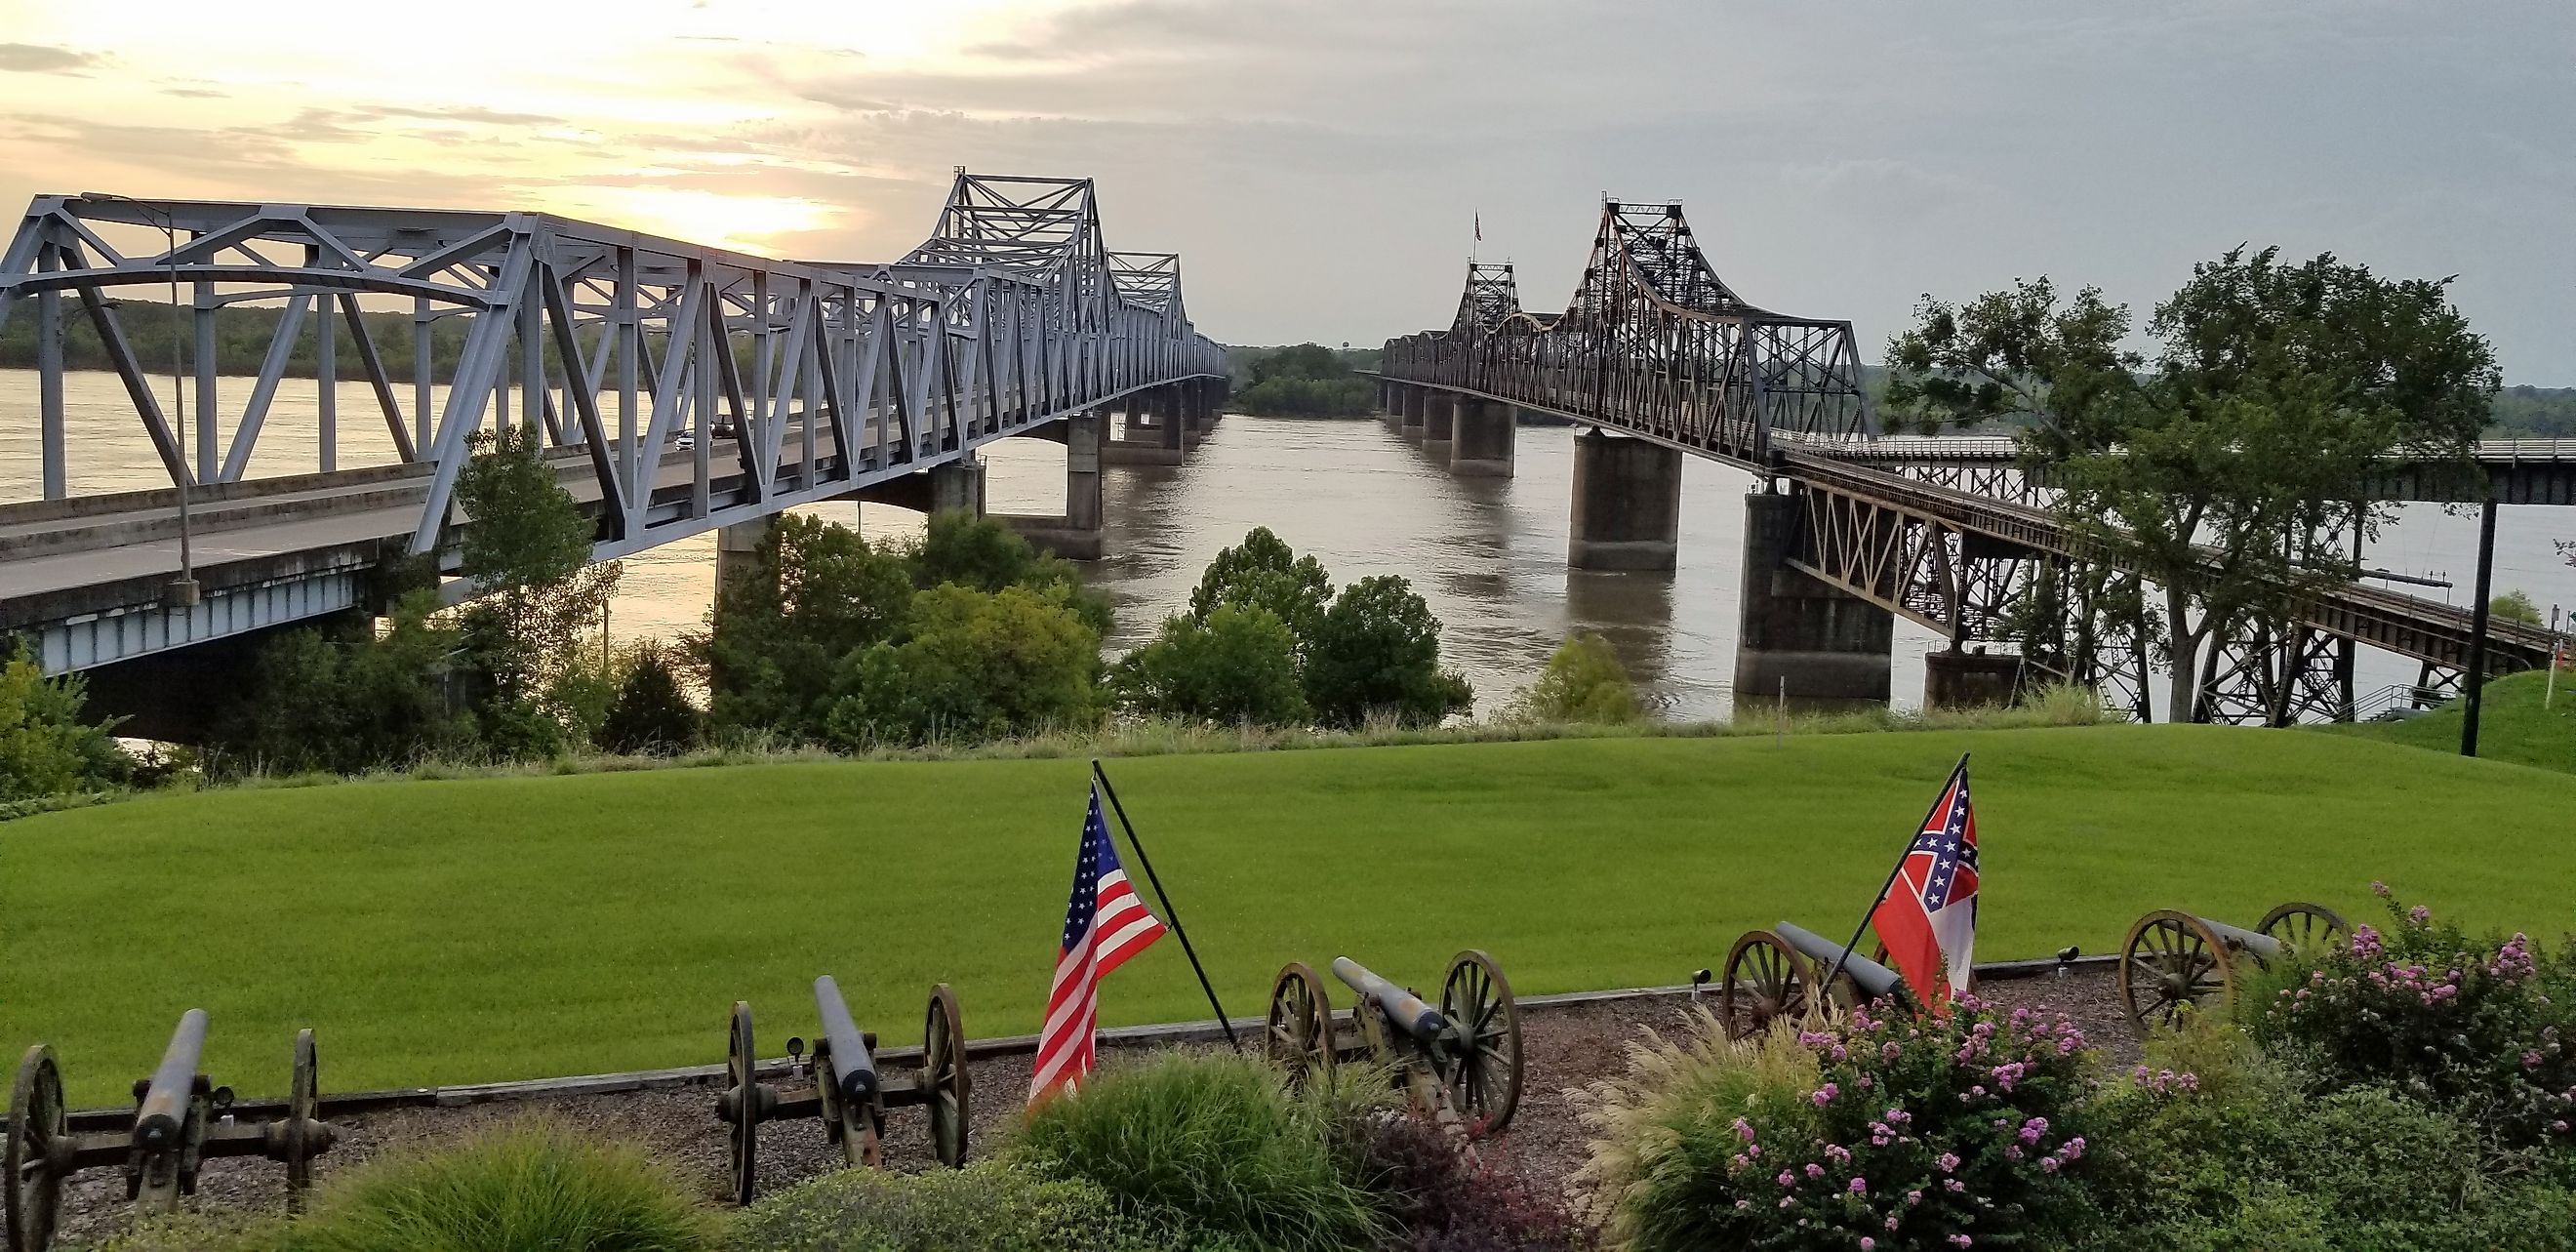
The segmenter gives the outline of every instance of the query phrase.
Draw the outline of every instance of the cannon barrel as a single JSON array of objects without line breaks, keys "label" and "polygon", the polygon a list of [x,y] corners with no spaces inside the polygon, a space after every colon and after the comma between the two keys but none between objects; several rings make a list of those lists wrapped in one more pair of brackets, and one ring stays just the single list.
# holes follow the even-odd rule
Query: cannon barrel
[{"label": "cannon barrel", "polygon": [[135,1147],[158,1149],[175,1146],[187,1121],[208,1027],[206,1011],[192,1008],[182,1016],[160,1063],[147,1083],[132,1134]]},{"label": "cannon barrel", "polygon": [[1775,928],[1775,933],[1796,950],[1829,971],[1837,960],[1842,961],[1844,970],[1867,998],[1874,1000],[1896,994],[1902,978],[1896,971],[1853,951],[1847,954],[1844,946],[1783,920]]},{"label": "cannon barrel", "polygon": [[1413,1038],[1426,1042],[1440,1037],[1448,1026],[1441,1013],[1416,996],[1346,957],[1337,957],[1331,966],[1336,976],[1366,1000],[1375,1002],[1384,1015]]},{"label": "cannon barrel", "polygon": [[2285,946],[2280,940],[2259,932],[2202,917],[2198,920],[2230,947],[2248,952],[2267,963],[2280,955]]},{"label": "cannon barrel", "polygon": [[815,979],[814,991],[824,1039],[829,1047],[831,1064],[838,1081],[840,1095],[852,1105],[867,1105],[878,1088],[878,1079],[873,1060],[862,1034],[854,1022],[834,979],[826,974]]}]

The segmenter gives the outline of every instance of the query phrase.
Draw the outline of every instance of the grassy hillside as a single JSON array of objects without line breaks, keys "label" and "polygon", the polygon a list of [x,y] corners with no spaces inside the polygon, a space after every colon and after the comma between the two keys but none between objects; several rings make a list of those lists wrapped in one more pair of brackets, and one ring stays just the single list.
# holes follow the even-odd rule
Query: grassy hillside
[{"label": "grassy hillside", "polygon": [[[2555,700],[2550,702],[2546,672],[2529,672],[2496,679],[2487,684],[2482,696],[2479,751],[2481,758],[2576,774],[2576,675],[2561,672]],[[2321,727],[2332,733],[2455,754],[2459,751],[2465,713],[2462,701],[2455,700],[2442,708],[2410,720]]]},{"label": "grassy hillside", "polygon": [[[1086,766],[1077,760],[795,765],[226,792],[51,814],[0,826],[0,1047],[55,1043],[80,1104],[110,1102],[149,1067],[184,1007],[212,1012],[211,1072],[249,1094],[284,1090],[293,1026],[317,1026],[334,1090],[718,1062],[728,1005],[749,999],[769,1051],[813,1029],[810,978],[834,972],[861,1020],[894,1044],[915,1041],[929,983],[954,983],[972,1036],[1033,1031],[1044,999],[1082,810]],[[2068,942],[2106,950],[2142,910],[2177,905],[2249,922],[2275,901],[2306,896],[2361,911],[2375,876],[2473,925],[2562,926],[2576,847],[2554,836],[2576,798],[2576,778],[2335,736],[2205,727],[2112,727],[1721,740],[1596,740],[1151,758],[1113,764],[1113,774],[1232,1012],[1253,1014],[1280,963],[1350,954],[1397,978],[1427,986],[1460,947],[1489,948],[1524,994],[1675,981],[1718,961],[1739,931],[1787,917],[1830,933],[1857,915],[1958,752],[1972,748],[1987,873],[1981,957],[2037,956]],[[1206,1016],[1177,943],[1165,942],[1110,979],[1103,1004],[1107,1024]]]}]

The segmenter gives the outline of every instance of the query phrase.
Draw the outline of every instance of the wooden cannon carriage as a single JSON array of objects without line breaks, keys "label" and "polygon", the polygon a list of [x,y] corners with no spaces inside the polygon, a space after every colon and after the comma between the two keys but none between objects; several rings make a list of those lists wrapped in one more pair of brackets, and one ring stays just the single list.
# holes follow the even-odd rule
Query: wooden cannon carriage
[{"label": "wooden cannon carriage", "polygon": [[[1879,946],[1874,957],[1863,957],[1855,950],[1845,958],[1843,946],[1785,920],[1771,929],[1747,931],[1728,952],[1720,985],[1719,1019],[1729,1038],[1743,1038],[1761,1032],[1777,1019],[1802,1020],[1812,1012],[1831,1014],[1891,996],[1911,1000],[1899,974],[1885,964],[1885,949]],[[1842,972],[1821,997],[1815,991],[1833,971],[1839,957]]]},{"label": "wooden cannon carriage", "polygon": [[1491,1131],[1507,1127],[1516,1108],[1522,1084],[1523,1062],[1516,1008],[1508,982],[1494,961],[1481,950],[1460,952],[1447,971],[1438,1008],[1346,957],[1334,959],[1334,975],[1359,996],[1345,1031],[1335,1017],[1325,983],[1307,963],[1291,962],[1275,980],[1266,1020],[1266,1054],[1301,1083],[1328,1073],[1337,1062],[1365,1057],[1391,1067],[1416,1108],[1453,1129]]},{"label": "wooden cannon carriage", "polygon": [[203,1009],[184,1013],[154,1073],[134,1083],[136,1106],[132,1114],[82,1115],[76,1122],[65,1106],[60,1069],[50,1048],[39,1043],[24,1055],[11,1092],[0,1195],[0,1226],[5,1226],[7,1252],[42,1252],[52,1241],[63,1180],[82,1170],[118,1166],[124,1174],[128,1196],[143,1213],[168,1213],[196,1189],[201,1164],[208,1159],[258,1156],[285,1164],[291,1204],[298,1204],[310,1181],[310,1161],[335,1143],[336,1129],[319,1120],[318,1059],[313,1030],[296,1035],[291,1093],[283,1106],[271,1113],[237,1106],[231,1088],[215,1085],[199,1070],[209,1022]]},{"label": "wooden cannon carriage", "polygon": [[2325,945],[2350,931],[2344,919],[2332,910],[2314,903],[2292,902],[2275,906],[2251,930],[2176,910],[2157,910],[2142,916],[2129,932],[2120,953],[2117,978],[2119,994],[2133,1023],[2141,1032],[2174,1022],[2188,1008],[2233,997],[2242,959],[2263,967],[2286,953]]},{"label": "wooden cannon carriage", "polygon": [[954,994],[945,983],[934,985],[925,1015],[924,1044],[918,1067],[905,1074],[881,1072],[876,1062],[877,1036],[858,1029],[833,977],[826,975],[814,980],[814,995],[821,1028],[809,1059],[802,1038],[788,1040],[789,1063],[783,1084],[772,1086],[759,1081],[750,1007],[737,1000],[729,1021],[728,1086],[717,1102],[717,1118],[730,1128],[732,1193],[737,1203],[748,1206],[755,1194],[757,1128],[762,1122],[811,1118],[820,1120],[826,1140],[840,1146],[850,1166],[881,1168],[880,1143],[887,1109],[911,1106],[926,1107],[933,1152],[941,1163],[954,1168],[964,1164],[968,1148],[970,1083],[960,1014]]}]

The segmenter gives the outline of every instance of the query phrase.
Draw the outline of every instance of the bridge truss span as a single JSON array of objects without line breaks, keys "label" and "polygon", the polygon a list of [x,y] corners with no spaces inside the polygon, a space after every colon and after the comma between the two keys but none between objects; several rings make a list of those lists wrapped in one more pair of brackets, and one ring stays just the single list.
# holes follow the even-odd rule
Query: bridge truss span
[{"label": "bridge truss span", "polygon": [[1872,422],[1850,322],[1789,317],[1745,302],[1718,276],[1702,253],[1678,203],[1639,205],[1607,201],[1581,283],[1563,313],[1532,313],[1521,308],[1511,265],[1471,265],[1452,326],[1386,342],[1381,370],[1391,380],[1471,391],[1527,406],[1584,415],[1585,420],[1750,466],[1766,463],[1775,432],[1817,440],[1860,440],[1872,434]]}]

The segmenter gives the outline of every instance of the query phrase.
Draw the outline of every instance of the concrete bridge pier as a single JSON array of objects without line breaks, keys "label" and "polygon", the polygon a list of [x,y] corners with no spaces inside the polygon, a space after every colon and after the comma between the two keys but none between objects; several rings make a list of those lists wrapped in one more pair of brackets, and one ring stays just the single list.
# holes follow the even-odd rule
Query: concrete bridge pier
[{"label": "concrete bridge pier", "polygon": [[1181,415],[1180,384],[1168,384],[1132,393],[1127,399],[1126,438],[1104,442],[1101,453],[1104,464],[1151,465],[1181,465],[1187,455],[1189,424]]},{"label": "concrete bridge pier", "polygon": [[1428,454],[1444,463],[1450,458],[1455,419],[1463,401],[1453,393],[1442,392],[1433,395],[1427,403],[1422,424],[1417,428],[1422,448]]},{"label": "concrete bridge pier", "polygon": [[2010,705],[2014,700],[2021,680],[2022,662],[2018,655],[1990,654],[1981,646],[1970,652],[1955,647],[1926,654],[1924,701],[1926,708],[1955,709]]},{"label": "concrete bridge pier", "polygon": [[1502,402],[1477,399],[1461,399],[1454,416],[1449,465],[1451,473],[1464,477],[1510,477],[1514,475],[1516,420],[1514,408]]},{"label": "concrete bridge pier", "polygon": [[1405,390],[1402,407],[1393,417],[1393,423],[1398,433],[1410,439],[1418,439],[1418,432],[1425,422],[1431,393],[1430,389],[1421,387],[1410,387]]},{"label": "concrete bridge pier", "polygon": [[715,567],[715,586],[720,589],[755,566],[757,554],[773,523],[774,517],[759,518],[718,528]]},{"label": "concrete bridge pier", "polygon": [[1891,690],[1893,614],[1787,566],[1788,559],[1799,550],[1804,517],[1802,504],[1795,495],[1755,492],[1746,497],[1742,591],[1734,689],[1738,712],[1786,699],[1796,707],[1835,709],[1887,704]]},{"label": "concrete bridge pier", "polygon": [[986,512],[986,468],[979,455],[969,452],[955,461],[935,466],[929,472],[930,512],[966,511],[981,518]]},{"label": "concrete bridge pier", "polygon": [[1109,417],[1104,410],[1074,415],[1062,423],[1066,443],[1067,473],[1063,515],[1003,515],[998,517],[1037,547],[1069,560],[1100,560],[1105,551],[1102,517],[1102,450]]},{"label": "concrete bridge pier", "polygon": [[1681,474],[1681,452],[1643,439],[1611,436],[1595,428],[1575,439],[1569,565],[1578,569],[1670,571],[1676,567]]}]

